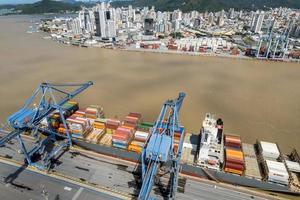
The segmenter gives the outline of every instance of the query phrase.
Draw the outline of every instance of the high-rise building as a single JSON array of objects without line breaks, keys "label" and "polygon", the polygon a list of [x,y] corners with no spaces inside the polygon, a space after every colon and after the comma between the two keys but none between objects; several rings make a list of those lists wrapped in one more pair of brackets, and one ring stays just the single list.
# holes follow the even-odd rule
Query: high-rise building
[{"label": "high-rise building", "polygon": [[105,38],[106,36],[106,24],[105,20],[106,22],[105,10],[103,10],[100,8],[96,11],[95,12],[95,19],[96,31],[95,35],[101,37]]},{"label": "high-rise building", "polygon": [[144,20],[144,34],[147,35],[153,35],[154,33],[154,27],[155,29],[154,24],[154,19],[152,17],[148,16],[146,16],[146,18]]},{"label": "high-rise building", "polygon": [[109,38],[116,37],[116,25],[114,19],[116,19],[116,10],[108,7],[107,4],[103,4],[99,5],[94,13],[95,17],[95,21],[96,31],[95,35],[104,38]]},{"label": "high-rise building", "polygon": [[80,20],[78,16],[77,18],[75,18],[71,20],[70,19],[67,23],[67,29],[71,31],[74,35],[78,35],[82,34],[82,30],[80,26]]},{"label": "high-rise building", "polygon": [[174,10],[172,16],[172,21],[178,20],[182,20],[182,11],[180,10]]},{"label": "high-rise building", "polygon": [[214,20],[214,15],[211,11],[208,16],[208,24],[211,25],[213,24]]},{"label": "high-rise building", "polygon": [[108,38],[112,38],[116,37],[116,31],[115,22],[112,20],[108,20],[107,23],[107,32],[106,34]]},{"label": "high-rise building", "polygon": [[238,18],[239,16],[239,19],[242,19],[243,15],[243,10],[240,10],[239,14]]},{"label": "high-rise building", "polygon": [[196,18],[194,21],[194,22],[193,26],[197,28],[202,28],[203,20],[200,18]]},{"label": "high-rise building", "polygon": [[180,31],[181,27],[181,25],[180,20],[176,20],[172,22],[173,31],[176,32]]},{"label": "high-rise building", "polygon": [[224,24],[224,17],[225,13],[224,10],[222,10],[219,17],[218,18],[218,26],[223,26]]},{"label": "high-rise building", "polygon": [[94,32],[95,19],[94,16],[93,12],[89,10],[85,10],[84,13],[84,20],[83,29],[84,29],[86,33],[90,33],[93,34]]},{"label": "high-rise building", "polygon": [[229,18],[232,19],[235,17],[235,12],[234,8],[230,8],[229,13]]}]

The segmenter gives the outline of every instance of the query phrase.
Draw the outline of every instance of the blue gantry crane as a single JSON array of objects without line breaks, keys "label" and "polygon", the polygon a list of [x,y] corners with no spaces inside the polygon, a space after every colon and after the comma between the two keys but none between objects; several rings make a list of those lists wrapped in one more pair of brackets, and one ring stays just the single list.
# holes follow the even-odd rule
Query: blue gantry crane
[{"label": "blue gantry crane", "polygon": [[[47,169],[50,165],[53,158],[62,150],[72,145],[71,135],[65,119],[65,113],[66,111],[63,105],[70,100],[93,84],[94,83],[90,81],[82,84],[59,84],[41,83],[40,85],[31,97],[26,101],[24,106],[18,111],[9,117],[8,120],[9,125],[13,128],[13,131],[8,134],[4,137],[0,139],[0,146],[2,146],[6,143],[15,138],[19,141],[21,150],[24,154],[27,164],[42,170]],[[66,135],[62,135],[50,126],[44,126],[41,122],[46,120],[46,124],[50,124],[49,117],[54,112],[58,113],[62,123],[66,131]],[[23,139],[21,134],[25,132],[30,132],[39,140],[32,149],[28,150]],[[42,138],[40,132],[47,136]],[[37,161],[36,156],[40,156],[39,162]]]},{"label": "blue gantry crane", "polygon": [[[159,116],[151,132],[151,134],[147,141],[147,142],[142,151],[141,157],[142,177],[142,185],[139,193],[138,200],[152,199],[151,193],[153,186],[156,181],[158,171],[162,170],[166,173],[169,173],[168,188],[168,199],[174,199],[177,188],[178,173],[179,171],[182,147],[184,138],[184,128],[180,126],[179,117],[179,112],[186,93],[181,92],[176,100],[167,100],[163,105]],[[178,148],[174,148],[174,138],[175,134],[180,134],[180,138]]]}]

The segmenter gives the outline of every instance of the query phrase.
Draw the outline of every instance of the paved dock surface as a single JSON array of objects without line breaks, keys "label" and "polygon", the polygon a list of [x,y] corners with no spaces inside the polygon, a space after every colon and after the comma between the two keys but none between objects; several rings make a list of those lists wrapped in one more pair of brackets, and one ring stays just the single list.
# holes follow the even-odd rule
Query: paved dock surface
[{"label": "paved dock surface", "polygon": [[73,184],[47,176],[14,166],[6,164],[0,163],[0,175],[1,179],[0,184],[0,199],[7,200],[11,200],[20,199],[24,200],[28,199],[37,200],[49,199],[58,200],[82,200],[86,199],[90,200],[109,199],[118,199],[118,198],[105,194],[84,188],[75,184]]},{"label": "paved dock surface", "polygon": [[[115,159],[110,159],[104,156],[95,156],[92,154],[86,154],[80,151],[70,150],[61,155],[53,170],[57,173],[76,178],[80,180],[96,185],[99,187],[111,189],[124,194],[133,195],[139,194],[137,187],[138,181],[132,173],[135,169],[135,165],[131,165]],[[90,190],[76,184],[72,184],[67,182],[33,172],[23,168],[11,167],[6,164],[0,164],[0,174],[1,178],[0,191],[0,199],[43,199],[43,184],[48,195],[49,199],[64,199],[69,200],[84,199],[114,199],[110,195]],[[226,188],[218,185],[210,184],[187,179],[184,193],[177,192],[176,199],[189,200],[199,199],[200,200],[222,200],[265,199],[260,197]],[[24,155],[18,152],[18,142],[13,140],[0,150],[0,156],[4,157],[9,160],[13,160],[23,164],[24,159]],[[17,186],[5,182],[6,178],[14,180]],[[25,140],[26,146],[33,146],[33,142],[29,140]],[[161,199],[161,195],[157,194],[157,198]]]}]

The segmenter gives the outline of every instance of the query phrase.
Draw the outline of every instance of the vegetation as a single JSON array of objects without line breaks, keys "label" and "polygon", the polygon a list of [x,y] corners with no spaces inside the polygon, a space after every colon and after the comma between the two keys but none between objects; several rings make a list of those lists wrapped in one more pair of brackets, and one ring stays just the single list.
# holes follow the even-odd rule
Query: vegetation
[{"label": "vegetation", "polygon": [[[230,8],[250,10],[261,9],[265,9],[271,7],[278,7],[280,6],[300,9],[300,0],[235,0],[150,0],[136,0],[128,1],[120,0],[112,3],[112,5],[117,6],[125,6],[130,5],[142,7],[143,6],[155,6],[158,10],[165,11],[172,11],[176,9],[180,9],[185,12],[195,10],[202,11],[218,11],[223,9],[227,10]],[[68,11],[76,11],[80,10],[80,5],[89,5],[91,4],[80,2],[73,0],[64,0],[60,1],[48,0],[42,0],[33,4],[13,5],[1,5],[0,8],[13,8],[16,10],[22,10],[21,14],[29,14],[52,13],[56,13]]]},{"label": "vegetation", "polygon": [[113,4],[118,6],[123,5],[128,5],[130,4],[136,6],[154,6],[158,9],[164,11],[171,11],[176,9],[180,9],[184,11],[190,11],[194,10],[203,11],[218,11],[223,9],[227,10],[230,8],[241,9],[252,10],[259,9],[263,9],[271,7],[277,7],[284,6],[282,7],[300,8],[300,0],[150,0],[152,1],[146,0],[134,0],[130,2],[114,2]]},{"label": "vegetation", "polygon": [[169,35],[175,39],[179,39],[184,37],[183,36],[181,32],[173,32],[175,33],[172,33]]},{"label": "vegetation", "polygon": [[19,5],[15,7],[16,10],[20,10],[22,11],[21,14],[31,14],[50,13],[58,13],[68,11],[76,11],[80,10],[80,3],[69,3],[56,1],[50,0],[44,0],[31,4],[27,4]]}]

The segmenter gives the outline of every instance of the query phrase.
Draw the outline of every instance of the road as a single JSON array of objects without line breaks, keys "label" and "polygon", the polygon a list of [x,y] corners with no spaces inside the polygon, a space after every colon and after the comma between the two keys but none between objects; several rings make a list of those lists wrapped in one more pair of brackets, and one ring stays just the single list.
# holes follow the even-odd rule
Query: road
[{"label": "road", "polygon": [[[71,150],[62,154],[53,170],[57,173],[76,178],[102,188],[108,188],[118,192],[131,195],[138,194],[137,184],[139,179],[131,173],[135,170],[135,166],[119,160],[91,153],[85,153],[81,151]],[[114,199],[110,196],[86,189],[80,189],[80,186],[35,173],[21,169],[17,170],[16,167],[11,168],[4,164],[0,164],[0,176],[2,177],[0,197],[0,200],[3,194],[4,199],[19,199],[17,195],[23,195],[23,197],[35,199],[41,197],[42,185],[44,185],[50,195],[48,199],[55,199],[58,194],[60,199],[72,200],[76,193],[80,190],[78,199],[94,199],[97,197],[101,199]],[[260,197],[230,189],[218,185],[216,186],[212,183],[205,183],[189,179],[187,179],[184,193],[177,192],[176,199],[189,200],[199,199],[212,200],[223,200],[228,199],[232,200],[245,199],[265,199]],[[22,163],[24,159],[22,154],[18,153],[17,141],[12,140],[11,143],[0,149],[0,156],[8,158],[10,160],[15,160]],[[17,188],[12,185],[8,185],[4,183],[4,178],[15,172],[20,175],[12,176],[16,183],[25,185],[34,190],[23,189]],[[32,146],[33,144],[30,140],[25,140],[26,146]],[[73,189],[71,191],[65,190],[65,187]],[[158,194],[156,197],[160,199]]]}]

